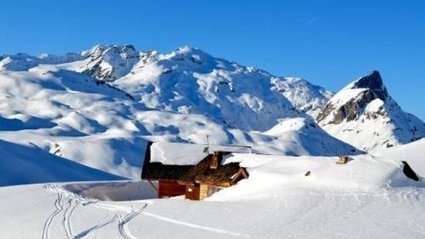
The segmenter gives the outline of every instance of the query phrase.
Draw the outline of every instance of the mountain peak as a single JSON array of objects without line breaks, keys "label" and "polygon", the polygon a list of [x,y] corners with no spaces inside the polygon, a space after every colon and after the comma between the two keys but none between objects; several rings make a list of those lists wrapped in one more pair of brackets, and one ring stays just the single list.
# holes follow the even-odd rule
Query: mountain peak
[{"label": "mountain peak", "polygon": [[345,121],[357,120],[363,113],[367,105],[376,99],[386,102],[389,97],[388,93],[383,83],[383,81],[379,72],[376,70],[365,76],[359,78],[344,88],[330,99],[316,119],[323,124],[329,123],[334,124],[339,124]]},{"label": "mountain peak", "polygon": [[130,72],[132,68],[138,61],[140,57],[140,52],[136,50],[134,46],[128,44],[126,45],[97,45],[93,47],[86,51],[81,52],[81,56],[86,57],[85,65],[80,68],[84,69],[82,72],[94,77],[99,80],[104,81],[112,81],[126,75]]},{"label": "mountain peak", "polygon": [[198,48],[193,46],[188,45],[184,45],[184,46],[179,47],[176,51],[180,53],[190,53],[202,51]]},{"label": "mountain peak", "polygon": [[212,57],[212,56],[205,52],[201,49],[193,46],[186,45],[179,47],[179,48],[172,52],[172,54],[181,55],[197,55],[205,57]]},{"label": "mountain peak", "polygon": [[333,136],[344,141],[348,142],[360,149],[367,150],[382,147],[390,147],[395,145],[409,142],[425,136],[425,125],[417,118],[401,110],[397,103],[390,97],[383,83],[380,73],[377,71],[373,71],[368,75],[361,77],[347,86],[330,99],[318,116],[317,120],[320,126]]},{"label": "mountain peak", "polygon": [[103,45],[99,44],[87,50],[82,52],[81,55],[87,57],[97,58],[103,55],[108,54],[125,54],[133,56],[133,55],[137,55],[138,53],[134,46],[130,44],[122,45],[115,45],[117,44],[109,45]]},{"label": "mountain peak", "polygon": [[384,101],[388,97],[388,93],[383,83],[383,81],[379,72],[380,71],[374,70],[368,75],[362,77],[356,80],[356,81],[349,85],[349,88],[354,89],[360,89],[365,88],[369,90],[373,93],[379,98]]}]

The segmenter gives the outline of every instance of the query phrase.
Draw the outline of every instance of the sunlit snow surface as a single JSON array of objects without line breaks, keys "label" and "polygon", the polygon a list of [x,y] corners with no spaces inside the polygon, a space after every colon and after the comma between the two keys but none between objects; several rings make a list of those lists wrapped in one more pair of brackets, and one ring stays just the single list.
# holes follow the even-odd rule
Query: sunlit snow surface
[{"label": "sunlit snow surface", "polygon": [[[347,165],[336,165],[336,157],[318,157],[260,156],[256,155],[246,156],[236,155],[228,161],[239,161],[249,169],[250,177],[233,187],[220,191],[206,201],[188,201],[180,198],[170,199],[152,199],[155,194],[152,188],[145,182],[128,182],[124,181],[87,183],[41,184],[0,188],[0,203],[1,207],[0,226],[3,238],[201,238],[388,238],[423,238],[425,234],[425,184],[408,179],[401,173],[400,160],[406,160],[421,175],[425,175],[425,140],[422,140],[384,152],[379,155],[366,155],[356,156]],[[311,172],[310,176],[303,176],[307,170]]]}]

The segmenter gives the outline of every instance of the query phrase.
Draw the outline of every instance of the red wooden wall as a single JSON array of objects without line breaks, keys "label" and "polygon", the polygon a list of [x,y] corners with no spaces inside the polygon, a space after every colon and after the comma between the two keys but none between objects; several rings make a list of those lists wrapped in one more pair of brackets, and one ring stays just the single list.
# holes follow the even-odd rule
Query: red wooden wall
[{"label": "red wooden wall", "polygon": [[191,186],[192,185],[188,185],[186,188],[185,197],[186,199],[195,200],[199,200],[200,198],[200,187],[195,185]]},{"label": "red wooden wall", "polygon": [[176,180],[168,180],[160,179],[159,181],[158,192],[158,196],[159,198],[166,197],[172,197],[181,195],[185,195],[186,189],[187,188],[183,185],[179,185]]}]

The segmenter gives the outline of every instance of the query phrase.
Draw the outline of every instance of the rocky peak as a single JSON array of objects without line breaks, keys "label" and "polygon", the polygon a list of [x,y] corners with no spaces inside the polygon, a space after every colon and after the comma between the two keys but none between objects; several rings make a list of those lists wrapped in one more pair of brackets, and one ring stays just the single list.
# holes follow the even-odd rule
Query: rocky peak
[{"label": "rocky peak", "polygon": [[92,59],[96,59],[102,57],[107,57],[113,55],[120,55],[124,58],[129,58],[136,57],[140,54],[138,52],[133,45],[127,44],[129,45],[97,45],[88,50],[81,53],[81,55]]},{"label": "rocky peak", "polygon": [[360,78],[350,84],[334,96],[325,106],[322,111],[318,114],[317,121],[323,124],[339,124],[345,120],[350,121],[358,119],[363,112],[367,105],[376,99],[380,99],[384,102],[388,99],[389,95],[378,71],[373,71],[368,75]]},{"label": "rocky peak", "polygon": [[352,85],[351,89],[358,89],[365,88],[369,90],[380,99],[384,101],[388,97],[388,93],[383,83],[381,76],[379,72],[375,70],[376,71],[373,71],[368,75],[360,78],[351,84]]},{"label": "rocky peak", "polygon": [[92,57],[92,58],[96,57],[100,57],[103,53],[107,47],[108,46],[102,45],[95,45],[95,46],[85,51],[82,51],[81,54],[82,56],[87,57]]},{"label": "rocky peak", "polygon": [[388,93],[384,85],[381,77],[378,71],[374,71],[368,75],[360,78],[353,82],[343,89],[330,99],[318,116],[317,121],[322,128],[335,137],[351,144],[362,150],[369,150],[377,148],[390,147],[399,144],[407,143],[416,140],[425,136],[425,125],[421,120],[403,111]]},{"label": "rocky peak", "polygon": [[139,61],[140,53],[136,50],[134,46],[130,45],[110,45],[106,46],[102,45],[97,45],[89,50],[81,53],[82,56],[87,57],[87,62],[85,66],[83,66],[83,72],[89,75],[94,77],[99,80],[104,81],[112,81],[117,79],[128,74],[131,70],[134,65]]}]

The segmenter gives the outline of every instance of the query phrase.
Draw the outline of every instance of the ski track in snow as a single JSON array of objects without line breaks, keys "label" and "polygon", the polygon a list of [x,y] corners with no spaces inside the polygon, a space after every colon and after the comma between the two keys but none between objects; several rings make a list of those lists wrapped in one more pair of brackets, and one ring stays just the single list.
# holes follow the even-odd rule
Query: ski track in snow
[{"label": "ski track in snow", "polygon": [[143,207],[137,210],[133,210],[132,212],[128,213],[125,215],[119,214],[118,220],[119,219],[118,228],[120,235],[124,238],[129,239],[133,239],[137,238],[133,236],[130,231],[129,231],[127,226],[130,221],[137,216],[146,208],[148,204],[145,204]]},{"label": "ski track in snow", "polygon": [[[129,222],[139,215],[150,217],[163,221],[176,224],[183,226],[217,233],[246,238],[248,236],[243,234],[222,229],[214,228],[195,224],[162,216],[147,212],[143,212],[148,205],[148,202],[139,208],[135,208],[133,204],[132,206],[115,205],[83,197],[60,188],[55,184],[47,184],[42,187],[46,190],[58,194],[54,204],[56,209],[49,217],[46,221],[43,231],[43,239],[50,239],[49,234],[52,223],[56,216],[62,212],[62,225],[64,229],[66,238],[70,239],[85,238],[90,237],[98,230],[112,223],[116,222],[119,235],[125,239],[133,239],[137,238],[131,232],[128,227]],[[75,210],[80,205],[84,206],[91,205],[97,208],[103,209],[116,213],[112,218],[105,221],[76,234],[72,225],[72,220]]]},{"label": "ski track in snow", "polygon": [[42,238],[44,239],[48,239],[49,237],[50,227],[52,223],[54,218],[63,210],[63,207],[61,203],[62,197],[59,193],[57,196],[57,198],[54,203],[55,209],[55,211],[49,216],[44,225],[43,229]]},{"label": "ski track in snow", "polygon": [[[80,201],[76,201],[71,199],[68,199],[68,205],[64,212],[63,217],[63,222],[68,239],[69,238],[74,238],[73,235],[74,235],[72,226],[72,222],[71,220],[75,210],[78,206],[80,203]],[[73,203],[74,201],[74,205]]]},{"label": "ski track in snow", "polygon": [[249,238],[249,236],[239,233],[217,228],[208,227],[178,220],[173,219],[166,217],[154,214],[148,212],[144,212],[143,215],[158,219],[164,221],[177,224],[188,227],[204,230],[217,233],[224,234],[241,237]]},{"label": "ski track in snow", "polygon": [[[86,198],[60,188],[55,184],[47,184],[42,187],[46,190],[57,194],[57,198],[54,203],[55,210],[46,220],[43,230],[42,239],[49,239],[51,226],[55,218],[62,212],[62,225],[66,234],[66,238],[70,239],[85,238],[90,236],[98,230],[116,221],[118,231],[121,237],[125,239],[135,239],[136,237],[132,235],[128,227],[128,223],[133,219],[142,213],[142,212],[148,205],[146,202],[142,207],[138,208],[123,206],[118,206],[100,202],[94,199]],[[109,210],[116,213],[112,218],[91,227],[77,234],[74,234],[74,230],[72,224],[72,220],[75,210],[80,205],[85,206],[93,204],[94,207]]]},{"label": "ski track in snow", "polygon": [[78,234],[73,237],[74,239],[78,239],[90,236],[93,233],[99,229],[112,223],[117,220],[115,215],[114,217],[110,219],[105,221],[105,222],[98,224]]},{"label": "ski track in snow", "polygon": [[[54,204],[55,209],[46,220],[43,229],[43,239],[56,238],[90,238],[95,237],[98,230],[113,223],[120,238],[129,239],[138,238],[129,231],[129,223],[138,216],[150,217],[164,222],[176,224],[183,227],[196,229],[218,234],[224,236],[230,236],[248,238],[248,235],[226,230],[192,223],[144,211],[150,203],[144,203],[140,205],[125,205],[105,202],[83,197],[79,195],[65,190],[54,184],[46,184],[43,189],[57,194]],[[284,238],[299,238],[304,235],[318,233],[325,235],[331,235],[339,232],[329,230],[345,222],[357,221],[369,212],[369,205],[374,206],[375,199],[382,199],[384,203],[381,205],[383,210],[394,202],[402,202],[421,201],[423,198],[422,190],[408,191],[404,190],[384,188],[381,192],[355,192],[335,193],[331,192],[323,193],[310,192],[310,197],[318,197],[314,200],[300,208],[299,217],[293,219],[284,223],[280,229],[288,232]],[[113,216],[77,233],[73,227],[72,220],[75,210],[80,206],[86,206],[89,205],[112,213]],[[424,235],[423,230],[425,227],[410,219],[402,222],[409,226],[410,232],[404,236],[414,236],[418,238]],[[59,218],[62,214],[63,235],[52,235],[51,231],[53,222]],[[357,231],[360,235],[366,235],[367,231],[360,227]],[[377,224],[377,228],[379,231],[382,225]],[[284,209],[289,206],[285,203]],[[343,198],[345,203],[340,203]],[[328,220],[321,220],[326,217]]]}]

